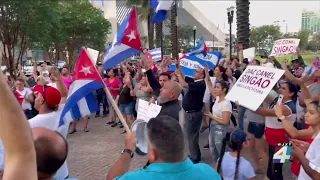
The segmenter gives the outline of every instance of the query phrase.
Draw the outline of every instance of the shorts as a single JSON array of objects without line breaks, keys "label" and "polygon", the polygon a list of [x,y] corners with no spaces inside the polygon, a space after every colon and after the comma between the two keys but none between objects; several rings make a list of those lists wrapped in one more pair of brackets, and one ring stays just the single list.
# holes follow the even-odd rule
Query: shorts
[{"label": "shorts", "polygon": [[248,132],[254,135],[255,137],[255,138],[259,139],[262,138],[263,134],[264,136],[265,128],[265,124],[263,123],[249,122],[248,128]]},{"label": "shorts", "polygon": [[129,115],[133,115],[134,106],[134,102],[130,102],[129,104],[119,104],[119,109],[122,114]]}]

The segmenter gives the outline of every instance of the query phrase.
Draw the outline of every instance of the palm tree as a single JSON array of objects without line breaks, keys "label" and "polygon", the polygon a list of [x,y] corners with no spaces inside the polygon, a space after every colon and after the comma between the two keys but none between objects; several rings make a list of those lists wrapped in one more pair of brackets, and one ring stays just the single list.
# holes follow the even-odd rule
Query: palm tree
[{"label": "palm tree", "polygon": [[126,2],[126,6],[128,7],[137,6],[138,16],[141,22],[142,21],[147,21],[148,29],[148,33],[149,49],[153,49],[154,47],[154,26],[152,22],[153,10],[154,9],[150,8],[150,0],[127,0]]},{"label": "palm tree", "polygon": [[155,24],[155,31],[156,35],[155,39],[156,45],[157,48],[161,47],[161,42],[163,34],[163,24],[162,22],[160,23]]},{"label": "palm tree", "polygon": [[177,4],[175,0],[173,6],[171,9],[171,16],[170,14],[171,22],[171,33],[172,49],[172,56],[174,59],[178,59],[178,49],[177,32],[178,34],[177,30],[178,29],[177,27],[177,22],[178,24],[177,19],[178,21],[177,16]]},{"label": "palm tree", "polygon": [[250,40],[249,42],[250,34],[250,30],[249,15],[250,15],[249,11],[249,7],[250,3],[249,0],[236,0],[236,5],[237,23],[237,35],[238,43],[242,43],[243,44],[243,48],[249,48]]}]

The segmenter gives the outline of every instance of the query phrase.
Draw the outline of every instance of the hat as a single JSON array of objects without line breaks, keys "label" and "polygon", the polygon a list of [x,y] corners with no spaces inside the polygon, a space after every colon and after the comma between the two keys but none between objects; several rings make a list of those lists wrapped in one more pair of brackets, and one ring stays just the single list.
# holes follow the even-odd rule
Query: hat
[{"label": "hat", "polygon": [[56,106],[57,108],[60,103],[61,99],[61,95],[59,91],[55,88],[50,86],[43,85],[45,86],[37,85],[34,87],[34,91],[41,94],[43,97],[46,104],[50,106],[55,108]]}]

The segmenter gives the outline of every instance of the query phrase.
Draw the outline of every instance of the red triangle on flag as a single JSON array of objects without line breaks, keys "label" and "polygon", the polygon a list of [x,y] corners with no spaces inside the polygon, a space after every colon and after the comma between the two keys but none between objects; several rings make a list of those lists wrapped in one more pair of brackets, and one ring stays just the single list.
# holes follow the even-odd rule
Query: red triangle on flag
[{"label": "red triangle on flag", "polygon": [[124,32],[123,39],[122,38],[122,43],[130,47],[134,48],[138,50],[140,50],[142,49],[142,45],[141,41],[140,36],[137,25],[137,11],[135,7],[133,7],[133,8],[130,15],[128,22],[128,24]]},{"label": "red triangle on flag", "polygon": [[104,83],[94,64],[89,55],[89,54],[85,48],[83,48],[81,52],[78,60],[75,67],[73,76],[74,78],[74,80],[92,80]]}]

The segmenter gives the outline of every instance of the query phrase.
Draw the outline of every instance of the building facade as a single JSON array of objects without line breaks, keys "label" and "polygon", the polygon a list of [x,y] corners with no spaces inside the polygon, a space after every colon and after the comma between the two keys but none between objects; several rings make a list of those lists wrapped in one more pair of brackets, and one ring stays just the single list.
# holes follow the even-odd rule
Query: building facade
[{"label": "building facade", "polygon": [[314,11],[309,11],[303,10],[302,14],[301,29],[302,30],[308,30],[312,32],[312,33],[319,32],[320,32],[320,12]]}]

